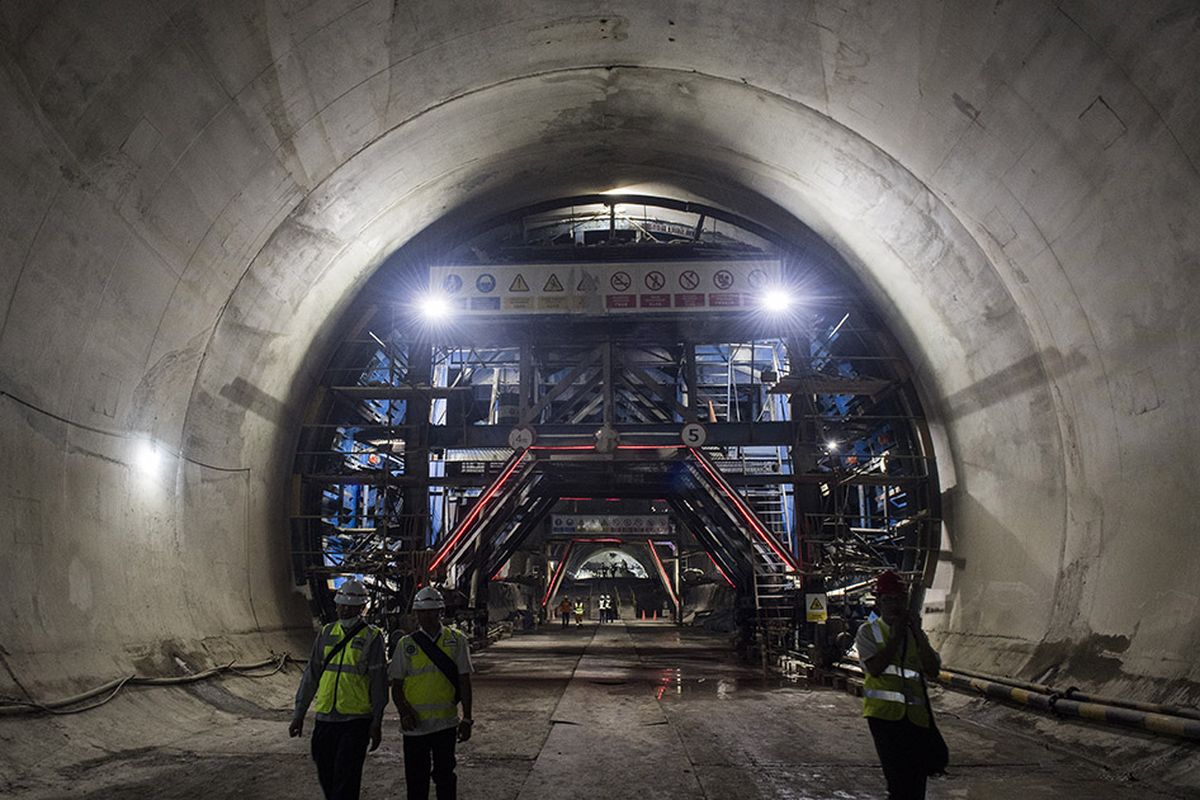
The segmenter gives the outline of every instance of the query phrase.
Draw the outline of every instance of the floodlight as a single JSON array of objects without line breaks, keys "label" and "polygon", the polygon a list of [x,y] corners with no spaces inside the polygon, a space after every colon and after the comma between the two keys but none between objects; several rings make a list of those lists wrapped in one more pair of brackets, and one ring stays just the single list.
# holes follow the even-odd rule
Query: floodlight
[{"label": "floodlight", "polygon": [[826,442],[826,449],[830,452],[837,452],[838,448],[838,442],[830,440]]},{"label": "floodlight", "polygon": [[452,304],[447,296],[437,293],[430,293],[425,295],[418,301],[417,306],[423,318],[430,322],[439,321],[449,316],[452,309]]},{"label": "floodlight", "polygon": [[791,306],[794,299],[789,291],[782,287],[770,287],[762,292],[759,298],[759,304],[762,309],[770,313],[782,313],[788,310]]}]

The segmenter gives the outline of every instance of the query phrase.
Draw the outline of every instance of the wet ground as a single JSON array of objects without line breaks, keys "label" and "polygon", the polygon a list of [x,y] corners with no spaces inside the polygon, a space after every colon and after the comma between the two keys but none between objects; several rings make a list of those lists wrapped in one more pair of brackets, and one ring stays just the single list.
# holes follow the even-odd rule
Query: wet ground
[{"label": "wet ground", "polygon": [[[557,626],[502,642],[477,656],[475,737],[459,749],[460,798],[507,799],[622,798],[837,798],[853,800],[884,797],[883,782],[857,698],[833,690],[780,683],[736,662],[723,639],[663,624],[630,623],[559,630]],[[131,692],[80,721],[6,721],[0,731],[5,758],[0,773],[0,795],[24,798],[286,798],[319,800],[320,794],[304,741],[286,738],[287,709],[299,670],[264,681],[230,678],[196,691]],[[953,757],[951,775],[931,783],[929,798],[1140,798],[1148,800],[1189,795],[1139,780],[1090,751],[1071,752],[1047,740],[1036,723],[1004,722],[971,713],[978,702],[947,694],[935,702]],[[367,760],[364,798],[404,798],[402,756],[394,711],[388,712],[383,746]],[[148,729],[164,731],[155,742],[136,746],[140,713]],[[21,732],[48,740],[36,747]]]}]

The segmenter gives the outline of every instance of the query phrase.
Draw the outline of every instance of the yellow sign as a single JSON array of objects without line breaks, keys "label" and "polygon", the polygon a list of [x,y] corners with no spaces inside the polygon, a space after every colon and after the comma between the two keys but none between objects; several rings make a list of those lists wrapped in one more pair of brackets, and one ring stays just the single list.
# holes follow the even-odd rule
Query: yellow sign
[{"label": "yellow sign", "polygon": [[828,618],[827,605],[827,596],[823,593],[814,593],[810,594],[806,594],[806,621],[816,623],[822,624],[826,622]]}]

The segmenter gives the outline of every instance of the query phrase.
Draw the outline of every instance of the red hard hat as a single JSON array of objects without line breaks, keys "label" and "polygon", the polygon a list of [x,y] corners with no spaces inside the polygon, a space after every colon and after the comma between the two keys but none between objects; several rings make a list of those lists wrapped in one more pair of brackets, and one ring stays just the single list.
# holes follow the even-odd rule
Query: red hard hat
[{"label": "red hard hat", "polygon": [[875,594],[878,596],[890,595],[897,596],[902,596],[906,594],[904,583],[900,576],[892,570],[887,570],[877,575],[875,582]]}]

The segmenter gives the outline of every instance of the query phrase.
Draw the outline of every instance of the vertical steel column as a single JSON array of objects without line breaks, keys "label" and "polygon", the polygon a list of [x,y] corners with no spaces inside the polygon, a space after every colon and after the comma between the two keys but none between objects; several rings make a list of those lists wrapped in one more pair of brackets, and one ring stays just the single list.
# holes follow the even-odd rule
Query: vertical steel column
[{"label": "vertical steel column", "polygon": [[684,422],[696,422],[698,417],[697,405],[699,400],[698,383],[698,369],[696,361],[696,349],[695,342],[685,342],[684,360],[685,378],[687,397],[686,407],[688,412]]},{"label": "vertical steel column", "polygon": [[[405,421],[408,432],[405,443],[404,464],[407,484],[403,490],[403,512],[408,519],[410,538],[418,550],[428,545],[432,532],[429,528],[429,458],[431,394],[417,392],[406,400]],[[431,382],[433,349],[430,341],[418,340],[409,345],[406,381],[410,386],[429,386]]]},{"label": "vertical steel column", "polygon": [[518,373],[519,371],[518,393],[519,413],[518,417],[521,425],[527,425],[532,423],[530,416],[530,409],[533,403],[532,394],[533,374],[532,347],[527,343],[520,345]]}]

